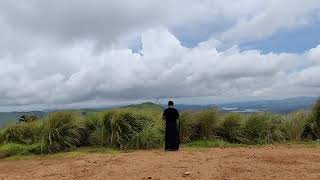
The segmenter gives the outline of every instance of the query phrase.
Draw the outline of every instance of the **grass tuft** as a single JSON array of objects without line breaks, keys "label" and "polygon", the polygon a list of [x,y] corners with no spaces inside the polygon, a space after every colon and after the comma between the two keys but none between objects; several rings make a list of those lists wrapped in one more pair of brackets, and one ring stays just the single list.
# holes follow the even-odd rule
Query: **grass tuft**
[{"label": "grass tuft", "polygon": [[184,144],[182,147],[200,148],[205,148],[222,147],[234,147],[241,146],[241,144],[230,143],[220,139],[217,139],[213,140],[197,140]]}]

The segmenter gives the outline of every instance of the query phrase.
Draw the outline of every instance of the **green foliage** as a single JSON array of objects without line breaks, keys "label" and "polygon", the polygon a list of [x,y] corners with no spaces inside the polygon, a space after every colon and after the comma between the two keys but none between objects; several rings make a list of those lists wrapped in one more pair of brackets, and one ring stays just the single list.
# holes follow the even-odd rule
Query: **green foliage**
[{"label": "green foliage", "polygon": [[284,125],[284,129],[287,139],[291,141],[300,141],[302,137],[309,118],[309,113],[305,111],[298,111],[288,114],[285,118]]},{"label": "green foliage", "polygon": [[189,142],[192,138],[192,137],[195,133],[195,123],[194,116],[193,112],[189,111],[185,111],[187,112],[182,112],[180,115],[180,120],[179,118],[180,124],[180,141],[184,143],[185,142]]},{"label": "green foliage", "polygon": [[79,146],[102,146],[106,145],[106,134],[104,124],[102,120],[101,115],[97,113],[93,113],[88,115],[87,115],[85,119],[83,121],[79,122],[80,126],[79,132],[80,136],[79,142]]},{"label": "green foliage", "polygon": [[107,141],[107,137],[105,127],[99,123],[100,124],[96,124],[96,126],[94,130],[92,131],[88,137],[89,137],[89,145],[94,146],[105,146]]},{"label": "green foliage", "polygon": [[130,148],[137,149],[149,149],[158,147],[162,145],[163,143],[163,135],[160,130],[160,128],[152,125],[149,125],[142,130],[142,131],[135,134],[133,136],[130,142]]},{"label": "green foliage", "polygon": [[42,151],[45,152],[51,153],[66,150],[76,145],[79,141],[80,134],[79,133],[79,126],[76,122],[75,116],[74,113],[68,112],[57,112],[49,114],[48,118],[43,122],[41,129],[42,129],[41,136],[41,143]]},{"label": "green foliage", "polygon": [[110,111],[106,113],[103,117],[103,121],[106,132],[107,138],[107,143],[109,146],[116,147],[120,147],[118,148],[123,149],[127,148],[128,144],[131,140],[133,136],[137,133],[141,132],[146,126],[152,122],[152,118],[145,114],[140,113],[136,113],[124,110],[120,110],[116,111]]},{"label": "green foliage", "polygon": [[313,116],[317,126],[320,127],[320,98],[319,98],[314,105],[312,111]]},{"label": "green foliage", "polygon": [[1,144],[5,141],[5,137],[4,132],[1,128],[0,131],[0,144]]},{"label": "green foliage", "polygon": [[184,147],[202,148],[206,148],[219,147],[226,147],[239,146],[236,144],[232,144],[227,142],[220,139],[216,139],[214,140],[197,140],[184,144]]},{"label": "green foliage", "polygon": [[215,134],[216,130],[217,131],[219,119],[219,113],[217,109],[215,108],[210,108],[212,109],[203,110],[196,113],[195,116],[196,125],[195,126],[198,138],[203,139],[203,138],[207,139],[211,139],[214,138]]},{"label": "green foliage", "polygon": [[[162,107],[151,103],[145,103],[140,105],[128,106],[124,108],[110,110],[103,112],[88,112],[80,114],[78,111],[68,112],[59,112],[51,113],[44,119],[40,121],[24,122],[7,126],[6,128],[0,130],[0,147],[0,156],[5,157],[17,154],[41,153],[52,153],[67,150],[75,146],[84,148],[91,147],[125,149],[129,148],[136,149],[143,149],[156,148],[163,145],[164,135],[164,123],[161,119],[162,111]],[[246,115],[235,113],[221,113],[215,108],[203,110],[195,112],[189,111],[180,113],[180,140],[188,147],[214,147],[237,146],[240,144],[260,144],[290,141],[298,141],[313,138],[320,137],[319,114],[320,105],[320,100],[314,105],[312,112],[300,111],[285,115],[281,115],[269,113],[257,113]]]},{"label": "green foliage", "polygon": [[238,113],[229,113],[224,116],[224,120],[222,124],[221,132],[220,133],[223,138],[228,141],[234,143],[244,143],[248,142],[248,139],[246,137],[246,136],[243,125],[244,118],[243,115],[242,115]]},{"label": "green foliage", "polygon": [[10,144],[5,144],[0,146],[0,158],[4,158],[9,157],[15,155],[24,155],[35,154],[39,154],[41,153],[41,149],[39,144],[35,144],[29,145],[22,144],[8,143]]},{"label": "green foliage", "polygon": [[283,118],[279,115],[274,114],[270,113],[255,113],[251,115],[250,115],[247,120],[245,129],[247,134],[248,134],[248,138],[250,141],[250,143],[257,144],[261,144],[279,142],[284,142],[285,140],[285,133],[283,132],[283,128],[282,124]]},{"label": "green foliage", "polygon": [[317,138],[320,138],[320,98],[319,98],[314,105],[312,111],[312,117],[314,121],[311,126],[312,126],[314,136]]},{"label": "green foliage", "polygon": [[4,138],[6,143],[16,143],[29,144],[33,143],[37,141],[39,137],[39,123],[37,122],[25,122],[27,123],[23,123],[13,124],[6,127],[3,133]]}]

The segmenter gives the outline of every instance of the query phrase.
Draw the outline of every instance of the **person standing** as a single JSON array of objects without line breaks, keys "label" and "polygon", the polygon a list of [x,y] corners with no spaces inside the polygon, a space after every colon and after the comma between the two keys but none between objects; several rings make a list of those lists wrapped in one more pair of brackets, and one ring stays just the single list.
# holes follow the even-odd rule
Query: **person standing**
[{"label": "person standing", "polygon": [[174,107],[174,103],[173,101],[169,101],[168,104],[168,108],[164,110],[163,115],[163,120],[165,120],[165,150],[168,151],[174,151],[179,149],[180,140],[179,137],[180,125],[180,121],[178,124],[179,118],[179,113]]}]

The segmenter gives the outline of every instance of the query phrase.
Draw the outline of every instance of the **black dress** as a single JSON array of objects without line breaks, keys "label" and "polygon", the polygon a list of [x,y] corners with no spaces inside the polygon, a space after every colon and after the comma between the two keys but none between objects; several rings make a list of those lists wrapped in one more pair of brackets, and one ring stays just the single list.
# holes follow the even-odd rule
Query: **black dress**
[{"label": "black dress", "polygon": [[179,118],[179,114],[177,110],[173,108],[168,108],[164,110],[163,115],[164,120],[165,118],[166,124],[165,143],[165,150],[178,150],[179,148],[180,141],[179,138],[179,124],[178,126],[177,121]]}]

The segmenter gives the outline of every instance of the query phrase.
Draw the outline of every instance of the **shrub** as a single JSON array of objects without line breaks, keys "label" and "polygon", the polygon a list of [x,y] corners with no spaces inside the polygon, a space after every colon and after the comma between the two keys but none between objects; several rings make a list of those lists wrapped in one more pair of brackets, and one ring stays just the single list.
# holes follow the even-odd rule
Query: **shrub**
[{"label": "shrub", "polygon": [[131,140],[132,137],[137,133],[141,132],[144,128],[145,127],[152,122],[152,118],[144,114],[140,113],[136,113],[128,111],[108,111],[103,117],[103,121],[106,132],[107,139],[107,143],[109,146],[118,147],[122,149],[127,148],[128,144]]},{"label": "shrub", "polygon": [[245,135],[245,133],[242,122],[243,122],[244,119],[242,115],[238,113],[229,113],[224,116],[224,120],[222,124],[221,132],[220,133],[222,137],[226,140],[230,142],[237,143],[243,143],[248,142],[248,140]]},{"label": "shrub", "polygon": [[314,105],[312,111],[313,116],[317,126],[320,127],[320,98],[319,98]]},{"label": "shrub", "polygon": [[93,132],[92,131],[88,137],[89,141],[89,145],[94,146],[105,146],[107,141],[106,139],[107,139],[104,127],[102,126],[98,126]]},{"label": "shrub", "polygon": [[159,127],[157,127],[153,125],[149,125],[142,130],[142,131],[135,134],[133,136],[130,143],[130,148],[137,149],[146,149],[155,148],[161,146],[163,143],[163,135],[160,130]]},{"label": "shrub", "polygon": [[102,146],[106,144],[106,134],[104,125],[102,120],[99,114],[95,113],[94,114],[90,114],[86,116],[86,117],[83,121],[79,122],[80,124],[79,135],[80,133],[79,146],[87,146],[91,145],[96,146]]},{"label": "shrub", "polygon": [[181,113],[179,121],[180,121],[180,141],[183,142],[187,142],[191,140],[193,135],[195,134],[195,125],[194,116],[192,112],[188,111],[187,112],[183,112]]},{"label": "shrub", "polygon": [[248,118],[245,128],[246,132],[251,143],[258,144],[272,143],[277,142],[281,142],[285,141],[285,135],[283,131],[282,118],[280,115],[276,115],[271,113],[252,113]]},{"label": "shrub", "polygon": [[1,128],[0,130],[0,144],[4,143],[5,139],[3,130]]},{"label": "shrub", "polygon": [[303,134],[306,127],[309,115],[309,113],[304,111],[298,111],[287,115],[285,119],[284,126],[285,133],[288,140],[298,141],[301,140]]},{"label": "shrub", "polygon": [[320,98],[319,98],[314,105],[312,109],[312,117],[314,121],[314,123],[312,125],[313,132],[316,137],[316,138],[320,138]]},{"label": "shrub", "polygon": [[41,153],[41,149],[39,144],[34,144],[28,145],[22,144],[8,143],[10,144],[5,144],[0,146],[0,158],[4,158],[9,157],[15,155],[24,155],[35,154],[39,154]]},{"label": "shrub", "polygon": [[197,134],[198,138],[203,139],[203,138],[208,139],[213,138],[215,135],[216,130],[217,130],[219,118],[219,113],[217,109],[216,108],[212,108],[212,109],[203,110],[196,113],[195,115],[195,119],[196,123],[195,128],[196,128],[195,133]]},{"label": "shrub", "polygon": [[39,135],[39,123],[37,122],[25,122],[27,123],[23,123],[13,124],[6,127],[3,133],[4,138],[6,143],[15,143],[30,144],[35,142],[38,141]]},{"label": "shrub", "polygon": [[78,143],[79,143],[79,125],[76,123],[74,114],[70,112],[57,112],[49,114],[48,118],[43,122],[41,136],[41,148],[43,152],[53,153],[54,152],[65,150],[74,146]]}]

